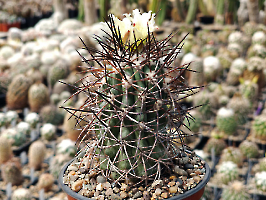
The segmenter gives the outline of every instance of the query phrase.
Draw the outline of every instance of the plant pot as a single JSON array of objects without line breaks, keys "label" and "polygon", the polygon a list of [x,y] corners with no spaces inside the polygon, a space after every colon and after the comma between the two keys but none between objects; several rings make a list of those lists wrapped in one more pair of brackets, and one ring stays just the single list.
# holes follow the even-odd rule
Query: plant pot
[{"label": "plant pot", "polygon": [[[170,200],[199,200],[203,194],[205,187],[211,176],[211,171],[208,164],[206,162],[205,164],[206,172],[204,177],[202,181],[194,188],[182,194],[167,199]],[[68,186],[63,183],[63,177],[65,172],[67,168],[72,162],[75,158],[71,160],[61,169],[59,176],[58,182],[63,191],[67,194],[67,196],[68,200],[93,200],[90,198],[88,198],[81,195],[75,192],[68,187]]]}]

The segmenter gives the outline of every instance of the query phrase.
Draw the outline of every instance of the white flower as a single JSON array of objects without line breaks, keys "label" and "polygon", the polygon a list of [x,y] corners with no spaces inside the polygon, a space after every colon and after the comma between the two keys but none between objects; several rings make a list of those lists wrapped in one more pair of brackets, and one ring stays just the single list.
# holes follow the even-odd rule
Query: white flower
[{"label": "white flower", "polygon": [[150,12],[141,14],[139,10],[135,9],[136,10],[133,10],[132,16],[131,18],[131,14],[124,14],[125,18],[122,21],[113,15],[111,15],[114,21],[115,27],[118,31],[119,29],[123,42],[126,42],[128,39],[130,43],[134,43],[136,37],[136,40],[143,39],[147,38],[148,34],[148,26],[149,28],[149,32],[153,32],[157,27],[156,25],[155,27],[155,14]]}]

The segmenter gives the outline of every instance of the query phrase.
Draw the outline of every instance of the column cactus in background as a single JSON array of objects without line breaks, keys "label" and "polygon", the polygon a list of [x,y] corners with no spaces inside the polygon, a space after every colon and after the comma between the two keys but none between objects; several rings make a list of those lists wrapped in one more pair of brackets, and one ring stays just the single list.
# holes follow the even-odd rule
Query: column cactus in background
[{"label": "column cactus in background", "polygon": [[22,171],[20,162],[19,158],[15,157],[14,157],[7,162],[1,165],[1,175],[3,179],[6,184],[8,183],[12,183],[12,185],[20,185],[23,181]]},{"label": "column cactus in background", "polygon": [[[103,49],[92,56],[91,60],[83,59],[89,65],[87,70],[96,80],[89,82],[83,82],[76,93],[84,93],[89,97],[79,109],[64,108],[79,120],[89,118],[83,131],[89,133],[94,130],[96,137],[96,144],[94,144],[92,152],[87,152],[91,158],[99,158],[100,163],[89,158],[89,162],[97,162],[90,167],[102,171],[102,175],[113,180],[120,181],[129,180],[130,182],[143,183],[156,179],[156,174],[161,174],[161,167],[175,162],[175,158],[179,160],[184,154],[184,143],[180,143],[180,148],[176,148],[174,140],[184,137],[180,129],[187,114],[187,109],[180,105],[179,95],[198,87],[191,88],[187,84],[187,80],[183,79],[184,72],[188,70],[189,64],[176,67],[172,65],[182,46],[182,40],[175,48],[167,44],[172,35],[158,42],[152,33],[157,28],[154,24],[154,15],[150,12],[141,14],[137,8],[132,15],[126,14],[122,22],[112,15],[107,23],[110,29],[106,43],[96,36],[96,39]],[[94,67],[89,64],[90,60],[98,63],[99,67]],[[174,72],[178,76],[172,77],[168,74]],[[89,46],[84,47],[90,52]],[[85,147],[90,149],[90,144]]]},{"label": "column cactus in background", "polygon": [[46,153],[46,148],[45,144],[41,141],[35,141],[30,145],[28,154],[29,160],[29,166],[36,170],[39,170],[41,167],[45,157]]},{"label": "column cactus in background", "polygon": [[249,21],[255,23],[259,23],[259,10],[258,6],[259,6],[258,0],[247,0],[247,5],[249,16]]},{"label": "column cactus in background", "polygon": [[222,132],[226,135],[232,135],[236,132],[237,128],[236,118],[234,113],[233,109],[223,107],[218,110],[216,118],[216,125],[218,130]]},{"label": "column cactus in background", "polygon": [[49,92],[47,87],[42,83],[36,83],[30,86],[28,93],[28,100],[30,108],[32,112],[39,112],[41,108],[45,105],[49,103]]},{"label": "column cactus in background", "polygon": [[7,106],[10,109],[21,109],[25,108],[28,104],[28,91],[32,83],[31,79],[22,74],[18,74],[20,75],[15,76],[12,81],[8,87],[6,98]]},{"label": "column cactus in background", "polygon": [[221,195],[221,200],[250,200],[251,198],[249,194],[247,192],[245,187],[243,183],[239,181],[233,181],[230,185],[229,187],[223,188],[223,191]]},{"label": "column cactus in background", "polygon": [[2,164],[9,160],[13,155],[11,147],[11,145],[10,141],[6,138],[2,136],[0,136],[0,164]]}]

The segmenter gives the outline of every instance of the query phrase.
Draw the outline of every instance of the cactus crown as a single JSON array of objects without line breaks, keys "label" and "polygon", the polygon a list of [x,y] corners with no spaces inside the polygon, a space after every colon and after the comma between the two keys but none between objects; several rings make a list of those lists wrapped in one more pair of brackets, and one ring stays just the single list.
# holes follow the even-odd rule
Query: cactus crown
[{"label": "cactus crown", "polygon": [[[131,20],[131,27],[121,33],[121,27],[115,23],[116,19],[111,15],[110,20],[107,24],[110,30],[105,32],[107,36],[103,38],[94,36],[103,50],[92,54],[91,49],[84,44],[93,59],[87,59],[80,55],[88,65],[87,71],[95,78],[90,82],[81,82],[81,87],[76,87],[77,91],[73,96],[80,93],[85,93],[88,98],[79,109],[63,107],[77,119],[77,125],[82,120],[88,120],[82,132],[88,135],[92,132],[96,134],[94,147],[87,145],[87,151],[85,156],[90,157],[90,166],[101,170],[104,176],[118,181],[128,180],[139,183],[150,180],[159,179],[162,173],[161,168],[170,169],[177,159],[182,157],[186,148],[183,138],[187,136],[180,128],[185,118],[194,118],[187,113],[188,109],[183,107],[179,102],[182,97],[178,96],[191,89],[183,77],[184,72],[189,71],[188,64],[176,67],[173,62],[181,50],[183,40],[177,45],[173,47],[167,44],[173,35],[171,33],[165,40],[157,41],[150,28],[153,19],[151,13],[144,13],[150,15],[150,21],[142,25],[147,32],[147,37],[143,38],[135,36],[136,27],[142,31],[140,21],[127,16],[127,20]],[[175,147],[175,138],[181,143],[179,147]],[[99,67],[91,66],[91,61],[97,63]],[[82,111],[83,114],[77,115],[78,111]],[[134,42],[132,40],[131,33],[133,33]],[[169,75],[175,73],[175,78]],[[86,136],[80,140],[85,141]]]}]

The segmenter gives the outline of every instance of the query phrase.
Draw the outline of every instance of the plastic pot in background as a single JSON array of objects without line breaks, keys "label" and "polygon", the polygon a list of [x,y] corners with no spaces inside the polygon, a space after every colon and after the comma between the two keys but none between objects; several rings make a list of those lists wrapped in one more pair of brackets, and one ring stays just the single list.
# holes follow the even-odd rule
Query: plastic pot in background
[{"label": "plastic pot in background", "polygon": [[[205,164],[206,172],[204,177],[202,181],[194,188],[188,191],[187,191],[183,194],[169,198],[167,199],[170,200],[199,200],[202,196],[204,192],[205,187],[209,180],[211,176],[211,171],[208,164],[206,162]],[[67,194],[68,200],[93,200],[90,198],[88,198],[81,195],[76,192],[73,191],[73,190],[63,183],[63,177],[66,170],[68,166],[72,163],[75,158],[71,160],[61,169],[59,176],[58,182],[63,191]]]}]

